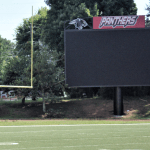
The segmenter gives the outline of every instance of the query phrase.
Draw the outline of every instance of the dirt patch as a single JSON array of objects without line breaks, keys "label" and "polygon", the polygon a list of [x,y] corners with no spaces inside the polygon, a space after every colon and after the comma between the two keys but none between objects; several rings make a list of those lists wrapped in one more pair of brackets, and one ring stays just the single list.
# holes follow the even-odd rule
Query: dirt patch
[{"label": "dirt patch", "polygon": [[[45,114],[43,113],[42,108],[42,103],[35,102],[31,103],[26,103],[25,107],[20,104],[16,104],[6,105],[4,104],[0,106],[0,117],[2,118],[17,119],[28,119],[39,118],[37,119],[46,118],[62,118],[75,119],[79,118],[96,119],[114,119],[113,100],[92,99],[84,99],[80,100],[66,102],[54,103],[51,104],[47,103],[46,106],[47,113]],[[150,118],[150,99],[145,99],[147,100],[136,98],[138,99],[131,100],[133,99],[124,99],[124,115],[120,118],[127,119],[137,119],[136,115],[137,116],[143,118],[143,117]]]}]

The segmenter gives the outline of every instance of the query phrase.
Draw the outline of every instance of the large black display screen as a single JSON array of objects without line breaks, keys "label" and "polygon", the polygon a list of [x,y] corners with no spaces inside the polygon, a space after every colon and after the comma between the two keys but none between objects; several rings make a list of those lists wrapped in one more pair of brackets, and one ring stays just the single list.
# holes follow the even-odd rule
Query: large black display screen
[{"label": "large black display screen", "polygon": [[144,29],[125,29],[103,30],[81,30],[83,31],[76,30],[65,30],[65,57],[66,79],[66,83],[71,87],[100,87],[133,86],[150,86],[150,31],[149,27]]}]

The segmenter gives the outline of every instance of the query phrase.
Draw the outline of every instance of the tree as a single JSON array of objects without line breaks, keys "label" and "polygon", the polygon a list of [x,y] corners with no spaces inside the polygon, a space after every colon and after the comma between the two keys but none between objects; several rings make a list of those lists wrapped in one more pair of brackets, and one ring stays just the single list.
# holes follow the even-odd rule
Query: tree
[{"label": "tree", "polygon": [[101,15],[106,16],[111,16],[126,15],[135,15],[137,13],[137,9],[136,5],[133,0],[100,0],[102,1],[98,0],[96,1],[98,4],[98,8],[101,13]]},{"label": "tree", "polygon": [[[34,17],[33,19],[34,25],[34,50],[33,71],[34,69],[33,76],[33,89],[15,89],[18,94],[19,92],[22,96],[23,95],[22,103],[24,106],[25,102],[25,97],[29,94],[27,93],[31,93],[33,97],[40,95],[43,99],[43,112],[46,112],[45,103],[45,98],[46,92],[48,92],[50,97],[54,96],[54,92],[59,91],[61,87],[61,81],[63,81],[62,76],[62,72],[61,68],[57,67],[56,66],[58,60],[59,54],[55,49],[50,49],[49,46],[42,42],[41,34],[43,29],[43,27],[45,24],[47,13],[47,9],[42,7]],[[17,57],[13,58],[8,62],[12,65],[7,65],[5,68],[5,83],[9,83],[17,85],[30,85],[30,76],[31,64],[30,66],[31,60],[31,56],[30,47],[31,43],[30,30],[31,18],[27,19],[24,19],[23,24],[17,27],[16,32],[16,47],[14,51],[14,52]]]},{"label": "tree", "polygon": [[[88,9],[84,3],[79,4],[74,1],[70,1],[67,0],[63,1],[53,1],[51,5],[50,3],[51,8],[48,12],[47,19],[47,24],[46,24],[42,34],[42,38],[47,45],[53,50],[53,49],[57,50],[58,53],[60,53],[59,61],[57,62],[57,66],[62,68],[63,70],[65,69],[64,66],[64,23],[66,20],[70,20],[70,21],[77,18],[81,18],[97,16],[99,13],[97,7],[97,5],[95,4],[92,9]],[[65,85],[64,86],[65,88]]]},{"label": "tree", "polygon": [[[30,76],[31,64],[31,40],[31,26],[32,18],[28,18],[30,19],[24,19],[22,24],[16,28],[16,47],[14,51],[14,53],[17,58],[14,58],[10,60],[9,64],[12,64],[5,67],[5,78],[4,80],[5,84],[20,85],[30,85],[31,75]],[[47,12],[47,8],[41,8],[36,15],[35,14],[33,18],[34,22],[34,52],[35,52],[39,50],[39,45],[40,35],[42,28],[42,23],[44,23],[46,18]],[[33,90],[25,89],[15,89],[16,91],[17,92],[23,95],[26,97],[28,93],[32,91]],[[35,62],[35,56],[34,58],[34,64]],[[22,103],[24,103],[24,100],[22,100]],[[12,76],[9,76],[13,74],[13,78]],[[34,88],[33,91],[35,90]],[[36,92],[31,92],[34,93]]]},{"label": "tree", "polygon": [[5,65],[7,64],[10,59],[14,57],[14,53],[13,53],[15,46],[16,45],[9,40],[5,39],[0,36],[0,53],[1,57],[0,62],[0,76],[1,80],[3,80],[2,77],[3,79],[3,74]]},{"label": "tree", "polygon": [[150,3],[146,5],[146,9],[144,9],[148,11],[148,12],[146,16],[146,21],[145,19],[146,25],[146,26],[150,26],[150,19],[149,21],[150,13]]},{"label": "tree", "polygon": [[[37,51],[35,55],[36,55],[36,60],[41,60],[35,62],[34,67],[35,76],[34,76],[36,81],[35,82],[35,87],[38,91],[40,95],[43,99],[43,112],[46,112],[45,103],[45,96],[48,91],[49,98],[52,97],[54,97],[54,91],[58,91],[61,87],[62,88],[61,82],[63,81],[62,71],[61,68],[57,67],[56,68],[56,64],[58,57],[59,54],[55,50],[51,50],[45,46],[44,48],[43,44],[41,47],[40,45],[40,51]],[[36,82],[37,81],[39,82]]]},{"label": "tree", "polygon": [[51,7],[54,7],[59,13],[59,10],[64,8],[64,3],[67,3],[67,5],[71,5],[77,7],[82,3],[86,3],[85,4],[88,9],[93,9],[93,8],[96,2],[97,4],[97,9],[98,9],[100,14],[99,15],[107,16],[114,15],[135,15],[137,12],[137,8],[135,2],[134,4],[134,0],[56,0],[58,1],[52,0],[45,0],[45,3]]}]

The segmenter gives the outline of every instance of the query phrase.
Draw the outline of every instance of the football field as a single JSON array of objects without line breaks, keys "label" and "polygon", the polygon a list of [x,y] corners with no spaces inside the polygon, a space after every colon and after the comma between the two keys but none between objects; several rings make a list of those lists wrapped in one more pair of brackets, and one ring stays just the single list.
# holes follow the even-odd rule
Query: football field
[{"label": "football field", "polygon": [[89,124],[67,125],[37,125],[15,126],[0,126],[0,150],[150,150],[150,123],[135,123],[133,124]]}]

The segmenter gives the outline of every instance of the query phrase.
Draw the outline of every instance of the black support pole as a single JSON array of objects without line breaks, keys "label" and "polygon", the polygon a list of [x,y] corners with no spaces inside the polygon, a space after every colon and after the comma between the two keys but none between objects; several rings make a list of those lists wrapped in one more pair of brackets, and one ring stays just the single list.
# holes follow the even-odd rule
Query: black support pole
[{"label": "black support pole", "polygon": [[115,87],[114,90],[114,115],[118,115],[119,116],[123,115],[123,98],[122,94],[121,87]]}]

